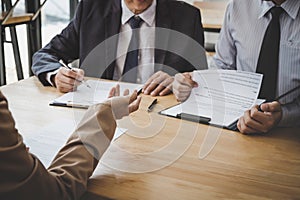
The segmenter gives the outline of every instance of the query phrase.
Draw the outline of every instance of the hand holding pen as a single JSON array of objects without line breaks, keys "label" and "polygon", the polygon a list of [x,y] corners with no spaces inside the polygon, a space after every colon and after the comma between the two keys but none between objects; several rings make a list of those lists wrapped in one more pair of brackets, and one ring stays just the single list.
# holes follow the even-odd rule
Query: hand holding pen
[{"label": "hand holding pen", "polygon": [[273,102],[267,102],[260,105],[255,106],[249,110],[247,110],[244,114],[239,120],[237,124],[237,128],[243,133],[247,134],[256,133],[265,133],[269,131],[273,128],[277,126],[280,121],[282,117],[282,107],[280,103],[279,104],[279,100],[287,96],[296,91],[300,91],[300,86],[298,86],[293,89],[275,98]]},{"label": "hand holding pen", "polygon": [[58,71],[54,78],[53,83],[54,81],[55,85],[60,92],[68,92],[76,90],[77,86],[81,84],[83,81],[84,76],[84,72],[82,69],[78,69],[72,68],[66,65],[64,62],[60,61],[59,62],[62,66]]}]

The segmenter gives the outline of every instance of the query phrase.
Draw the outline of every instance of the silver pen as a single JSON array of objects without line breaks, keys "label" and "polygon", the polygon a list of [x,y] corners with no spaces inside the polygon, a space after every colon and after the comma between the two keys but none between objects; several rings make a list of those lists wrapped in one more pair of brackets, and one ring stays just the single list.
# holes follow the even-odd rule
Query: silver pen
[{"label": "silver pen", "polygon": [[[63,60],[59,60],[59,63],[64,67],[70,70],[75,71],[74,69],[66,64],[65,64]],[[91,87],[86,81],[82,80],[83,81],[79,80],[76,79],[76,81],[77,81],[85,85],[89,88],[91,88]]]}]

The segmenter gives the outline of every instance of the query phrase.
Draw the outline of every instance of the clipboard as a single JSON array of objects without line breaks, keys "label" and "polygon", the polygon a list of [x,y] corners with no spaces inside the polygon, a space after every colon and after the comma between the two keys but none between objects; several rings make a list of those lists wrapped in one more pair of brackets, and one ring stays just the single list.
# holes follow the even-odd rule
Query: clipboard
[{"label": "clipboard", "polygon": [[[165,116],[184,120],[198,123],[202,124],[211,125],[216,127],[223,128],[234,131],[238,131],[237,125],[238,119],[237,119],[229,125],[227,126],[215,124],[211,124],[211,119],[210,117],[193,115],[194,114],[186,113],[182,112],[175,115],[171,115],[164,112],[173,107],[172,105],[171,107],[170,107],[159,112],[160,115],[164,115]],[[176,106],[180,105],[181,104],[177,104]]]},{"label": "clipboard", "polygon": [[[238,121],[240,116],[236,116],[235,118],[232,118],[231,123],[229,123],[226,125],[219,123],[214,123],[212,117],[207,116],[195,115],[191,113],[185,112],[168,112],[168,110],[169,110],[181,105],[182,104],[177,104],[175,105],[170,107],[163,110],[158,113],[161,115],[162,115],[174,118],[181,119],[193,122],[210,125],[217,127],[226,129],[234,131],[238,131],[237,124]],[[265,99],[257,99],[255,103],[255,104],[259,105],[265,102]]]},{"label": "clipboard", "polygon": [[207,124],[214,126],[231,130],[237,130],[237,122],[240,117],[243,116],[244,112],[256,104],[260,105],[264,100],[257,99],[259,92],[263,76],[264,75],[250,72],[230,70],[199,70],[193,72],[192,76],[194,81],[198,83],[199,86],[192,89],[190,94],[186,101],[161,111],[160,114],[195,122]]}]

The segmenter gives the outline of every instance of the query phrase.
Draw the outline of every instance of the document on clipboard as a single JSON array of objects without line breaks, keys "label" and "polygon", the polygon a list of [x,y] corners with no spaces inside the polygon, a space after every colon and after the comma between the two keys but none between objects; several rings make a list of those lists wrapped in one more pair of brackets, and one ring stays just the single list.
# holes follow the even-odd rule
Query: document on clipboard
[{"label": "document on clipboard", "polygon": [[199,84],[198,88],[193,88],[189,97],[185,102],[164,110],[160,112],[160,114],[196,122],[203,123],[226,128],[233,130],[238,119],[243,115],[245,111],[249,109],[256,104],[261,104],[265,100],[257,99],[260,89],[263,75],[261,74],[241,71],[229,70],[199,70],[193,72],[193,80]]},{"label": "document on clipboard", "polygon": [[111,88],[116,86],[118,83],[120,86],[120,94],[124,94],[123,93],[125,89],[129,89],[129,90],[131,94],[134,90],[138,90],[144,86],[140,84],[127,83],[123,82],[117,82],[97,80],[89,80],[88,79],[87,84],[91,87],[89,88],[84,85],[82,85],[78,86],[77,90],[72,92],[67,93],[53,100],[49,105],[53,106],[57,106],[77,108],[81,108],[86,109],[91,105],[96,104],[102,102],[108,98],[108,95]]}]

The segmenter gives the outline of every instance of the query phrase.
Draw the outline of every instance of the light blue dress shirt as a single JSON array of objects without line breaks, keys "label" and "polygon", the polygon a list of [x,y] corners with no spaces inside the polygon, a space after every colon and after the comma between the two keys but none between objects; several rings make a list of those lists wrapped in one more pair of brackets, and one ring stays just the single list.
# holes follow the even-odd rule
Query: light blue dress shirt
[{"label": "light blue dress shirt", "polygon": [[[216,54],[213,59],[212,66],[222,69],[242,70],[245,71],[256,72],[257,63],[263,38],[268,25],[272,17],[269,11],[275,5],[272,1],[254,0],[232,0],[228,5],[225,16],[224,22],[216,48]],[[281,6],[285,11],[280,17],[281,34],[278,77],[277,86],[277,96],[281,95],[294,88],[300,85],[300,0],[286,0]],[[300,89],[280,100],[282,105],[283,115],[279,126],[300,126]]]}]

